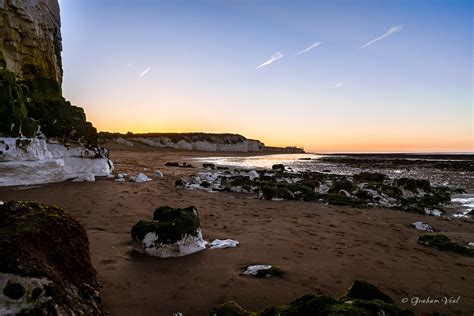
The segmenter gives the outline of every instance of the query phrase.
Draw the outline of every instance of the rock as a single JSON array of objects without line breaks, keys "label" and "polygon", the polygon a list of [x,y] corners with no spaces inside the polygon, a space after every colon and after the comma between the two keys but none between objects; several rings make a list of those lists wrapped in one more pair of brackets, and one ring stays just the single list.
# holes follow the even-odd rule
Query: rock
[{"label": "rock", "polygon": [[437,235],[422,235],[418,237],[417,241],[421,244],[433,247],[439,250],[451,252],[470,257],[474,257],[474,250],[462,244],[455,242],[451,241],[448,237],[444,235],[439,234]]},{"label": "rock", "polygon": [[238,246],[239,244],[239,242],[235,240],[229,239],[222,240],[220,239],[214,239],[210,244],[210,249],[216,249],[233,248]]},{"label": "rock", "polygon": [[355,187],[352,182],[345,178],[343,178],[334,180],[330,187],[328,191],[329,193],[340,194],[341,190],[343,190],[347,192],[347,193],[352,192],[355,188]]},{"label": "rock", "polygon": [[113,164],[105,155],[100,153],[100,148],[88,148],[80,146],[67,146],[59,144],[50,143],[43,139],[35,138],[22,138],[0,137],[0,186],[24,185],[39,184],[53,182],[58,182],[78,178],[83,178],[88,174],[92,174],[95,176],[107,176],[113,171]]},{"label": "rock", "polygon": [[248,275],[253,276],[259,278],[263,277],[267,277],[280,276],[284,274],[284,271],[280,268],[276,266],[268,265],[252,265],[247,267],[243,273],[244,275]]},{"label": "rock", "polygon": [[155,174],[156,177],[160,177],[160,178],[164,177],[163,173],[159,170],[155,170],[154,174]]},{"label": "rock", "polygon": [[248,177],[252,180],[257,179],[255,178],[259,178],[259,175],[257,171],[253,170],[251,172],[250,170],[247,174]]},{"label": "rock", "polygon": [[211,163],[203,163],[203,168],[208,169],[215,169],[215,165]]},{"label": "rock", "polygon": [[351,197],[351,194],[347,191],[343,189],[342,189],[340,190],[339,190],[338,194],[344,195],[349,198]]},{"label": "rock", "polygon": [[374,300],[378,300],[386,303],[393,304],[393,300],[387,295],[379,290],[378,288],[371,284],[363,280],[355,280],[346,295],[346,297],[354,299],[364,300],[369,301]]},{"label": "rock", "polygon": [[151,181],[153,180],[146,175],[142,173],[139,173],[138,175],[130,177],[130,181],[139,183]]},{"label": "rock", "polygon": [[428,224],[423,222],[418,221],[411,224],[415,229],[422,231],[432,232],[434,231],[432,227]]},{"label": "rock", "polygon": [[421,190],[422,191],[430,191],[431,187],[430,182],[427,180],[408,178],[401,178],[396,181],[396,185],[397,187],[406,189],[415,193],[417,193]]},{"label": "rock", "polygon": [[177,162],[167,162],[166,161],[165,166],[172,167],[189,168],[193,168],[195,167],[190,164],[188,164],[185,162],[181,165]]},{"label": "rock", "polygon": [[99,288],[95,271],[91,263],[87,235],[82,226],[64,210],[34,202],[7,202],[0,206],[0,283],[0,314],[43,315],[102,315]]},{"label": "rock", "polygon": [[443,213],[443,212],[439,210],[435,209],[426,209],[424,210],[425,214],[433,216],[439,217],[444,214]]},{"label": "rock", "polygon": [[285,166],[282,164],[276,164],[272,165],[272,170],[275,171],[283,171],[285,170]]},{"label": "rock", "polygon": [[352,177],[355,182],[364,183],[382,183],[389,178],[384,174],[378,173],[364,172],[360,172],[362,173],[356,174]]},{"label": "rock", "polygon": [[118,137],[120,138],[115,138],[113,141],[116,143],[121,144],[132,147],[134,146],[133,142],[131,142],[122,138]]},{"label": "rock", "polygon": [[133,226],[131,233],[134,244],[134,250],[146,254],[163,258],[185,256],[205,249],[206,242],[203,239],[197,209],[191,206],[183,209],[177,208],[172,208],[167,206],[163,206],[156,209],[152,221],[146,221],[142,220]]},{"label": "rock", "polygon": [[467,247],[472,248],[474,248],[474,242],[469,242],[467,245]]},{"label": "rock", "polygon": [[73,182],[85,182],[83,181],[89,182],[93,182],[95,181],[95,177],[93,173],[87,173],[85,174],[80,176],[73,180]]},{"label": "rock", "polygon": [[261,191],[263,199],[268,200],[294,200],[295,198],[294,194],[289,190],[286,188],[282,188],[274,186],[264,186]]},{"label": "rock", "polygon": [[211,316],[251,316],[250,312],[249,312],[233,301],[229,301],[214,308],[210,313]]},{"label": "rock", "polygon": [[[259,312],[249,312],[234,302],[228,302],[215,307],[210,313],[211,316],[297,316],[319,315],[324,316],[341,315],[364,316],[377,316],[381,315],[402,316],[411,316],[415,315],[411,311],[402,309],[395,305],[389,297],[372,285],[364,281],[356,281],[349,292],[339,300],[329,296],[309,294],[303,296],[288,304],[267,308]],[[357,297],[349,296],[353,295]]]}]

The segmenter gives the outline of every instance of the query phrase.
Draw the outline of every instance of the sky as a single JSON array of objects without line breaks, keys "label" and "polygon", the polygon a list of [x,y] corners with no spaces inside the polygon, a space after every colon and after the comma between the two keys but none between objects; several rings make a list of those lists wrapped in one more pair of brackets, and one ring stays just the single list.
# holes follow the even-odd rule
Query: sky
[{"label": "sky", "polygon": [[297,145],[310,152],[474,152],[473,73],[473,1],[369,0],[294,1],[232,0],[161,1],[129,0],[60,0],[62,25],[64,78],[63,95],[71,102],[84,108],[88,119],[101,131],[120,132],[222,132],[238,133],[274,146]]}]

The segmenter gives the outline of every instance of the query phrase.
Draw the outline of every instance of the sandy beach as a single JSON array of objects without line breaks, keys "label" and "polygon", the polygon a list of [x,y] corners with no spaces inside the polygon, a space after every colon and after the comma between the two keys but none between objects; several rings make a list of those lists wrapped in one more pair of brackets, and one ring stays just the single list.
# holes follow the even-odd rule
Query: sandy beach
[{"label": "sandy beach", "polygon": [[[373,208],[364,209],[330,206],[320,203],[292,201],[268,201],[255,199],[255,195],[236,193],[213,193],[174,188],[175,180],[197,172],[201,169],[172,168],[163,166],[167,161],[186,162],[199,166],[191,158],[211,156],[211,153],[157,149],[141,146],[130,147],[109,143],[116,173],[123,172],[134,174],[142,172],[152,175],[157,168],[166,176],[145,183],[118,182],[108,179],[99,179],[95,182],[68,182],[29,187],[0,188],[0,200],[32,200],[63,207],[79,220],[86,230],[90,241],[91,258],[101,284],[104,311],[112,315],[171,315],[178,312],[188,315],[208,315],[210,310],[218,304],[233,300],[249,310],[258,310],[273,305],[286,303],[308,293],[321,293],[338,297],[343,295],[352,282],[359,278],[369,281],[391,296],[399,306],[410,309],[418,315],[435,312],[451,315],[466,315],[474,311],[474,262],[471,258],[440,251],[417,244],[418,231],[408,225],[414,221],[425,221],[454,240],[474,240],[473,222],[432,217],[397,211]],[[150,219],[155,209],[163,205],[177,207],[196,206],[199,212],[202,230],[206,240],[231,238],[240,241],[240,247],[228,249],[210,249],[184,257],[164,259],[144,256],[132,252],[130,229],[139,219]],[[255,279],[242,275],[242,268],[250,264],[271,264],[281,266],[287,273],[281,278]],[[456,302],[444,304],[444,297],[451,298]]]}]

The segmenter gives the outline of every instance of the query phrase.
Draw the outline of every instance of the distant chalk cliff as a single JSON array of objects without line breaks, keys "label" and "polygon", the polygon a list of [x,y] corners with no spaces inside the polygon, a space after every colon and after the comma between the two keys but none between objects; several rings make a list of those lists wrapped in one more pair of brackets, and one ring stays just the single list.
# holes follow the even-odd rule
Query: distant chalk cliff
[{"label": "distant chalk cliff", "polygon": [[127,133],[127,134],[99,132],[99,142],[103,143],[108,142],[113,142],[129,146],[133,146],[133,142],[144,144],[151,147],[170,148],[185,150],[217,152],[278,152],[301,153],[305,152],[302,148],[292,147],[268,147],[259,140],[248,139],[242,135],[225,133],[224,134],[202,133],[159,133],[137,134]]}]

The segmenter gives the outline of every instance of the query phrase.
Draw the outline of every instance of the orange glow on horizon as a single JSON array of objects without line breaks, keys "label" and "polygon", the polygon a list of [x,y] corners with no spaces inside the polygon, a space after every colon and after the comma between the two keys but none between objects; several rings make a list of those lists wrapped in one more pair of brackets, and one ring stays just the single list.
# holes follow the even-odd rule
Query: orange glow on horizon
[{"label": "orange glow on horizon", "polygon": [[155,132],[168,133],[183,133],[194,132],[217,133],[231,133],[240,134],[250,139],[257,139],[269,146],[285,147],[286,146],[295,146],[304,148],[306,152],[320,153],[343,152],[388,152],[474,152],[473,138],[465,137],[467,138],[453,140],[449,135],[443,138],[438,137],[435,135],[418,135],[418,137],[409,137],[407,133],[396,135],[381,134],[370,137],[364,137],[362,132],[356,133],[351,137],[339,134],[330,136],[326,135],[318,139],[311,136],[301,137],[290,135],[272,135],[272,133],[262,133],[259,135],[255,132],[240,130],[223,129],[220,124],[210,125],[203,129],[202,124],[187,120],[181,122],[175,121],[171,121],[164,124],[141,124],[138,126],[133,122],[126,124],[113,124],[109,121],[98,121],[94,123],[99,131],[117,132],[124,133],[130,132],[137,133],[151,133]]}]

